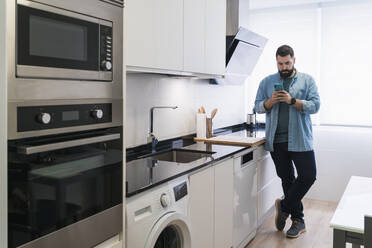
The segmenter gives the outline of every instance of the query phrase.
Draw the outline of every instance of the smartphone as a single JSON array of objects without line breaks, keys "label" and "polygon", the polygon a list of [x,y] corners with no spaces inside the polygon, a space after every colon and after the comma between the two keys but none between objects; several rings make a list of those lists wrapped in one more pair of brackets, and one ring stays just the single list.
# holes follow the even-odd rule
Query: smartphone
[{"label": "smartphone", "polygon": [[278,91],[283,90],[283,85],[281,84],[276,84],[274,85],[275,91]]}]

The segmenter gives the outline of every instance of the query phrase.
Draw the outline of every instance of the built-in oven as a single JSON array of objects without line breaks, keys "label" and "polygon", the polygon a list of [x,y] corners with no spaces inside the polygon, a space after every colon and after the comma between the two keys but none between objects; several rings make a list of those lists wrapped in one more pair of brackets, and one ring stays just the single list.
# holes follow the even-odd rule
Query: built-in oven
[{"label": "built-in oven", "polygon": [[[109,127],[103,128],[58,134],[53,134],[8,140],[8,222],[9,248],[18,247],[29,248],[92,247],[106,240],[122,231],[122,175],[123,165],[122,126]],[[72,127],[77,125],[84,126],[112,123],[112,103],[98,103],[93,104],[58,105],[50,106],[26,106],[18,107],[18,121],[17,128],[22,131],[49,130]]]},{"label": "built-in oven", "polygon": [[17,59],[16,74],[18,77],[74,79],[87,80],[112,81],[113,55],[115,51],[113,49],[113,21],[106,20],[62,9],[39,3],[26,0],[17,0]]}]

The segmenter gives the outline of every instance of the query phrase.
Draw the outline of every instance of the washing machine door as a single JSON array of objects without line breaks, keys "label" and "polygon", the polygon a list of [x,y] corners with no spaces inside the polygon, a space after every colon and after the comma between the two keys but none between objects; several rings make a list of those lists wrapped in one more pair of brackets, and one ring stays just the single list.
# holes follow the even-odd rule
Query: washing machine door
[{"label": "washing machine door", "polygon": [[156,223],[152,229],[147,239],[146,243],[145,248],[191,248],[191,234],[188,223],[184,215],[182,215],[176,212],[169,212],[161,217]]}]

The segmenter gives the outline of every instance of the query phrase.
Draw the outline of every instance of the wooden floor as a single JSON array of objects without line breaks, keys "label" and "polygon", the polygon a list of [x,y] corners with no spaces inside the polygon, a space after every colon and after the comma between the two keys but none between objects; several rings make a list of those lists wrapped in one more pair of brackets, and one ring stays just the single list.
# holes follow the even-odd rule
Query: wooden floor
[{"label": "wooden floor", "polygon": [[[285,237],[285,233],[289,228],[292,220],[288,219],[285,229],[281,232],[277,231],[274,224],[274,213],[260,226],[255,237],[245,248],[332,248],[332,230],[329,226],[329,223],[337,206],[337,203],[315,200],[303,199],[306,229],[306,232],[296,239],[289,239]],[[346,247],[352,247],[349,243]]]}]

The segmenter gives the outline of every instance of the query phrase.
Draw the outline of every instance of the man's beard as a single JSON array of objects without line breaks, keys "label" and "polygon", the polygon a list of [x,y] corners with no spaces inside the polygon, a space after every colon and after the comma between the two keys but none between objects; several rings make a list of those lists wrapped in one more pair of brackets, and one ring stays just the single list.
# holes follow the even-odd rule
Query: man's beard
[{"label": "man's beard", "polygon": [[280,77],[284,79],[289,78],[292,74],[295,69],[293,66],[292,69],[288,70],[285,70],[279,71]]}]

